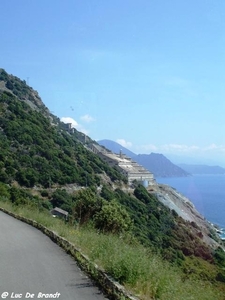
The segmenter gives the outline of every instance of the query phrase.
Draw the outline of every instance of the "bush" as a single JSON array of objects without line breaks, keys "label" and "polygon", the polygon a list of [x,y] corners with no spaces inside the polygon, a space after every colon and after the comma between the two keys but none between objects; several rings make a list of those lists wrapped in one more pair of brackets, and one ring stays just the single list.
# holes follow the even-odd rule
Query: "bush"
[{"label": "bush", "polygon": [[94,216],[94,220],[95,226],[96,228],[102,230],[100,231],[106,232],[119,233],[125,231],[129,231],[131,228],[132,222],[129,215],[125,209],[114,200],[110,202],[103,202],[103,205],[100,211]]},{"label": "bush", "polygon": [[0,195],[1,199],[9,199],[10,197],[9,188],[7,187],[8,186],[0,182]]}]

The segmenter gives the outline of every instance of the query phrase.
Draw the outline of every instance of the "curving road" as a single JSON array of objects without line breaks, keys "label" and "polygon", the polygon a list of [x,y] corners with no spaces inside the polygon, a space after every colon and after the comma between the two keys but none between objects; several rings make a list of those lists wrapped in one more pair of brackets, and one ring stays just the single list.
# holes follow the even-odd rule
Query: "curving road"
[{"label": "curving road", "polygon": [[76,264],[76,262],[59,247],[40,231],[0,211],[0,299],[48,299],[75,300],[100,300],[107,299],[80,270]]}]

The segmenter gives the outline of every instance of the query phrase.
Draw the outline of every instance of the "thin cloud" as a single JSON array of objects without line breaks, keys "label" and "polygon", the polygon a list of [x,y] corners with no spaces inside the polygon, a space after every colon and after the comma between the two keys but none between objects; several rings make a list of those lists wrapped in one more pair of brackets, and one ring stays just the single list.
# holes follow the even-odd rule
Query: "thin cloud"
[{"label": "thin cloud", "polygon": [[67,123],[71,123],[73,128],[74,128],[83,133],[87,135],[88,134],[88,130],[85,129],[82,125],[78,124],[78,122],[72,118],[70,117],[63,117],[59,120],[62,122]]},{"label": "thin cloud", "polygon": [[214,150],[218,150],[220,147],[213,143],[214,144],[210,144],[210,145],[205,147],[204,150],[207,151]]},{"label": "thin cloud", "polygon": [[190,152],[199,150],[200,148],[199,146],[193,145],[189,146],[184,144],[167,144],[162,146],[161,145],[161,150],[165,151],[169,151],[186,152]]},{"label": "thin cloud", "polygon": [[225,151],[225,145],[217,145],[213,143],[207,146],[203,147],[201,147],[196,145],[176,144],[169,144],[159,145],[149,144],[138,146],[136,147],[137,151],[140,151],[141,153],[156,152],[161,153],[182,154],[196,154],[201,155],[208,153],[224,153]]},{"label": "thin cloud", "polygon": [[70,123],[71,123],[73,128],[77,128],[77,126],[79,126],[77,122],[77,121],[70,117],[63,117],[59,120],[62,122],[67,123],[65,124]]},{"label": "thin cloud", "polygon": [[136,147],[138,151],[145,152],[152,152],[152,151],[154,152],[159,150],[159,149],[156,145],[150,144],[146,144],[148,145],[143,145]]},{"label": "thin cloud", "polygon": [[210,145],[205,147],[204,150],[207,151],[216,151],[225,152],[225,146],[223,145],[217,145],[213,143],[214,144],[210,144]]},{"label": "thin cloud", "polygon": [[95,119],[88,114],[84,114],[86,115],[80,117],[81,120],[87,123],[89,123],[95,121]]},{"label": "thin cloud", "polygon": [[146,144],[147,145],[142,145],[139,147],[136,148],[143,153],[152,152],[157,152],[162,153],[166,152],[175,153],[183,153],[192,152],[200,150],[200,147],[193,145],[190,146],[182,144],[166,144],[162,145]]},{"label": "thin cloud", "polygon": [[132,147],[132,143],[127,141],[123,139],[118,139],[115,141],[124,147],[129,148],[127,147]]}]

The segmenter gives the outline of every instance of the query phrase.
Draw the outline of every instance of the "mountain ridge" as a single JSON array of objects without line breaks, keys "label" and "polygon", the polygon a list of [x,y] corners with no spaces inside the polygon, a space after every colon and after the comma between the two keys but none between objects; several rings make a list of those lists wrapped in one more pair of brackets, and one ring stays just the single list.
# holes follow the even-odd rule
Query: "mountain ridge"
[{"label": "mountain ridge", "polygon": [[205,175],[210,174],[225,174],[225,168],[218,166],[212,166],[201,164],[179,164],[180,167],[188,172],[192,173],[193,175],[196,174],[196,175],[199,174]]}]

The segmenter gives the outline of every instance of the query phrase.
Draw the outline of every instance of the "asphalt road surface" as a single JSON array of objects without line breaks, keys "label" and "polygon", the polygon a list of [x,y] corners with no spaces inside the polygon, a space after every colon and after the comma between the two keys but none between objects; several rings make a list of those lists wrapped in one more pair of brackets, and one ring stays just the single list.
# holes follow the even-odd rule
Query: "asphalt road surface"
[{"label": "asphalt road surface", "polygon": [[107,299],[84,273],[79,269],[75,261],[58,246],[40,231],[0,211],[0,299],[50,299],[73,300],[100,300]]}]

